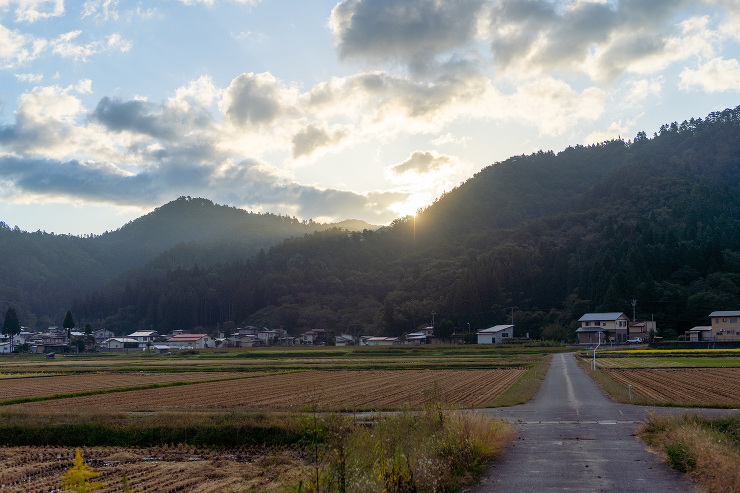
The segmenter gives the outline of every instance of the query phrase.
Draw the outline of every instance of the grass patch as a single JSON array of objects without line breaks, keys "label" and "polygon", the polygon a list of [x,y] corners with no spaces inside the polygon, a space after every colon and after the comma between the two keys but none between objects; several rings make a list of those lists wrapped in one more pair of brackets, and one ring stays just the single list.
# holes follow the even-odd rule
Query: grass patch
[{"label": "grass patch", "polygon": [[[594,379],[601,388],[616,401],[622,403],[630,403],[629,392],[628,388],[612,379],[597,368],[596,370],[592,370],[592,359],[585,357],[576,357],[577,363],[592,379]],[[645,405],[650,403],[644,401],[634,400],[631,403],[634,404]]]},{"label": "grass patch", "polygon": [[530,401],[538,391],[550,366],[552,355],[542,357],[529,367],[525,373],[495,400],[483,407],[504,407],[522,404]]},{"label": "grass patch", "polygon": [[715,492],[740,492],[740,416],[731,415],[715,418],[705,418],[697,415],[669,416],[657,416],[653,415],[638,433],[641,439],[661,455],[673,469],[687,474],[705,490]]},{"label": "grass patch", "polygon": [[496,421],[477,413],[443,410],[438,404],[432,404],[420,413],[405,412],[393,415],[378,415],[370,423],[333,415],[315,416],[306,420],[309,427],[315,428],[322,438],[307,447],[311,465],[291,490],[302,492],[378,492],[457,491],[476,482],[486,469],[488,462],[500,453],[513,436],[513,427],[507,423]]}]

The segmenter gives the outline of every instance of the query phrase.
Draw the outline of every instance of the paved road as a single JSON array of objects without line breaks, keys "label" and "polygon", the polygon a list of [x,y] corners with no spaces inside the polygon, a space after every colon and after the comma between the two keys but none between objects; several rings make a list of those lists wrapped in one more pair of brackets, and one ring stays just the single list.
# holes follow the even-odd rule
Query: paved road
[{"label": "paved road", "polygon": [[[648,452],[634,434],[649,412],[675,413],[684,411],[673,408],[650,408],[615,403],[578,367],[573,354],[559,354],[554,356],[549,370],[540,390],[533,400],[526,404],[507,408],[488,409],[480,411],[511,422],[517,425],[518,437],[508,448],[502,459],[494,462],[481,484],[466,491],[472,493],[511,492],[573,491],[594,492],[637,492],[648,491],[652,493],[695,491],[691,483]],[[727,413],[727,410],[706,410],[708,414]]]}]

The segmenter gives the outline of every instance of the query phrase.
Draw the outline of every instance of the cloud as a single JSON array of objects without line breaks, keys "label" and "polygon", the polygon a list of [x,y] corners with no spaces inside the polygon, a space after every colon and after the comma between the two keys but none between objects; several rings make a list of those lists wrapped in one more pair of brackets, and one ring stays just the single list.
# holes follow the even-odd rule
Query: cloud
[{"label": "cloud", "polygon": [[336,146],[348,137],[350,130],[345,127],[330,129],[324,125],[319,123],[313,122],[294,135],[292,141],[292,154],[294,158],[313,155],[317,150],[326,147],[332,147]]},{"label": "cloud", "polygon": [[360,58],[376,61],[399,61],[414,66],[423,66],[438,55],[457,50],[474,39],[477,25],[477,16],[484,4],[484,0],[460,0],[453,2],[434,0],[409,0],[401,2],[394,0],[343,0],[332,11],[329,24],[335,38],[335,43],[341,58]]},{"label": "cloud", "polygon": [[63,162],[47,159],[30,159],[5,155],[0,157],[0,178],[12,180],[15,186],[24,193],[42,195],[48,197],[74,197],[91,200],[95,202],[105,201],[136,206],[142,202],[155,203],[159,192],[153,188],[153,184],[148,174],[130,175],[122,172],[114,166],[106,164],[84,163],[75,160]]},{"label": "cloud", "polygon": [[44,18],[57,17],[64,15],[64,0],[0,0],[0,9],[2,9],[15,5],[16,22],[34,22]]},{"label": "cloud", "polygon": [[732,59],[726,60],[722,57],[717,57],[700,66],[695,70],[686,68],[681,72],[680,77],[679,88],[684,91],[689,91],[693,89],[699,89],[711,93],[729,91],[740,91],[740,62],[736,59]]},{"label": "cloud", "polygon": [[625,72],[653,73],[670,63],[710,49],[712,33],[699,21],[687,21],[677,27],[672,24],[675,14],[689,1],[685,0],[657,0],[653,1],[629,0],[617,2],[577,2],[565,5],[547,0],[500,0],[491,10],[490,32],[491,46],[496,67],[510,75],[542,75],[556,70],[564,73],[585,74],[597,81],[613,81]]},{"label": "cloud", "polygon": [[536,126],[542,134],[551,135],[561,135],[571,130],[582,121],[595,121],[604,111],[607,94],[604,90],[596,87],[589,87],[579,93],[564,81],[547,77],[543,77],[533,81],[521,84],[514,93],[503,98],[501,102],[501,110],[502,118],[515,118],[520,121],[525,121]]},{"label": "cloud", "polygon": [[35,39],[31,36],[20,33],[17,31],[12,31],[0,24],[0,62],[5,66],[0,68],[10,68],[32,60],[38,57],[41,52],[46,48],[46,41]]},{"label": "cloud", "polygon": [[279,117],[290,111],[296,92],[281,85],[277,79],[269,73],[256,74],[251,73],[241,75],[234,79],[225,91],[223,98],[219,104],[219,108],[234,125],[241,127],[252,125],[265,125],[271,123]]},{"label": "cloud", "polygon": [[637,104],[649,98],[659,97],[662,93],[664,82],[664,76],[659,76],[651,79],[643,79],[629,82],[629,90],[624,99],[627,105],[630,106]]},{"label": "cloud", "polygon": [[118,10],[117,9],[119,2],[118,0],[86,0],[83,6],[81,16],[83,19],[90,16],[107,21],[110,20],[117,20],[119,16]]},{"label": "cloud", "polygon": [[[211,6],[218,2],[215,0],[178,0],[182,3],[188,6],[200,5],[201,4]],[[231,4],[234,3],[250,5],[255,5],[262,0],[229,0]]]},{"label": "cloud", "polygon": [[49,153],[53,155],[62,155],[73,150],[78,143],[76,139],[77,131],[75,127],[75,120],[85,111],[79,99],[69,93],[74,89],[70,86],[64,89],[58,86],[36,87],[30,92],[24,94],[19,98],[18,107],[15,113],[16,124],[0,127],[0,144],[17,153]]},{"label": "cloud", "polygon": [[14,74],[14,75],[18,81],[32,83],[40,82],[43,78],[43,74]]},{"label": "cloud", "polygon": [[451,133],[446,133],[430,141],[431,145],[439,146],[447,144],[452,144],[457,145],[463,147],[467,146],[467,144],[472,138],[468,136],[459,137]]},{"label": "cloud", "polygon": [[422,175],[445,168],[454,167],[455,163],[449,156],[441,155],[431,152],[415,151],[410,158],[402,163],[390,168],[390,172],[394,175],[403,175],[408,173],[412,173],[416,175]]},{"label": "cloud", "polygon": [[77,60],[86,61],[88,57],[108,51],[117,50],[121,52],[126,52],[130,50],[132,45],[129,41],[125,40],[118,34],[112,34],[107,36],[104,41],[95,41],[85,44],[77,44],[72,42],[82,34],[81,30],[77,30],[62,34],[55,39],[49,42],[51,48],[54,53],[64,58],[71,58]]},{"label": "cloud", "polygon": [[152,137],[171,140],[176,134],[175,129],[170,125],[166,124],[158,113],[158,108],[153,104],[143,101],[134,100],[125,102],[104,97],[99,102],[96,108],[90,116],[94,120],[104,125],[107,129],[118,132],[127,131],[135,133],[148,135]]}]

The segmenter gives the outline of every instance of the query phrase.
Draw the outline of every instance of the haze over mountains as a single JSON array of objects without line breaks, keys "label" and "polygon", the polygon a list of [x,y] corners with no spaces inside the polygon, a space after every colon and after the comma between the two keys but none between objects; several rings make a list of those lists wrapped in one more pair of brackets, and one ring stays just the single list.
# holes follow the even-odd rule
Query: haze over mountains
[{"label": "haze over mountains", "polygon": [[256,214],[232,207],[219,205],[202,198],[180,197],[114,231],[95,236],[81,237],[22,231],[0,222],[0,248],[4,260],[0,264],[0,306],[15,306],[27,326],[58,324],[75,297],[80,297],[126,271],[142,267],[149,262],[161,263],[166,267],[191,267],[197,264],[205,268],[217,262],[228,262],[246,259],[284,239],[336,227],[353,230],[378,228],[362,221],[346,221],[335,224],[324,224],[271,214]]},{"label": "haze over mountains", "polygon": [[[211,328],[228,321],[283,327],[294,333],[312,328],[398,334],[439,319],[448,319],[461,329],[475,329],[509,320],[513,309],[518,332],[558,339],[566,337],[583,311],[623,311],[632,315],[630,300],[637,299],[637,318],[655,318],[660,328],[681,331],[706,323],[709,311],[740,307],[740,107],[664,126],[649,139],[643,131],[632,141],[615,141],[514,157],[487,168],[422,211],[376,231],[350,232],[332,229],[310,235],[317,225],[277,216],[251,214],[198,199],[181,198],[115,232],[91,239],[0,230],[0,248],[16,261],[2,263],[0,302],[18,307],[21,316],[43,322],[68,308],[70,296],[77,297],[72,310],[80,320],[121,332],[149,326],[159,330]],[[296,237],[267,249],[278,238]]]}]

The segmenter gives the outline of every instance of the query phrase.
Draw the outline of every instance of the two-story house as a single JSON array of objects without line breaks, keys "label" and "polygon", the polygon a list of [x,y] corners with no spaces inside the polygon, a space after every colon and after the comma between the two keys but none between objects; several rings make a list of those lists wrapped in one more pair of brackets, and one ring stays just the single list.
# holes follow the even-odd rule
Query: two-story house
[{"label": "two-story house", "polygon": [[137,341],[140,348],[146,348],[148,343],[150,345],[154,343],[159,336],[158,332],[154,331],[139,331],[132,333],[125,337],[133,339]]},{"label": "two-story house", "polygon": [[711,324],[712,340],[717,341],[740,341],[740,311],[716,311],[709,314]]},{"label": "two-story house", "polygon": [[588,313],[583,315],[578,321],[581,325],[576,331],[579,344],[595,344],[600,341],[603,343],[609,342],[620,343],[626,343],[629,335],[629,319],[623,312],[610,312],[606,313]]}]

